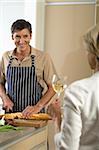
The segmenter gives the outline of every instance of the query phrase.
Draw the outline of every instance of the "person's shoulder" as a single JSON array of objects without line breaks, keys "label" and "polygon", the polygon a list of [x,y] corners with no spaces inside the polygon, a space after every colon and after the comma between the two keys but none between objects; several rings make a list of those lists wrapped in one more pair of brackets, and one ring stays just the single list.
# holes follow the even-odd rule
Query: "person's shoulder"
[{"label": "person's shoulder", "polygon": [[31,50],[31,54],[37,56],[38,55],[42,55],[44,53],[42,51],[36,48],[32,47]]},{"label": "person's shoulder", "polygon": [[40,50],[32,47],[32,49],[31,54],[35,55],[37,57],[44,57],[42,58],[46,57],[48,57],[46,58],[50,57],[49,53],[45,51]]},{"label": "person's shoulder", "polygon": [[[72,83],[71,86],[79,86],[80,87],[80,86],[83,87],[83,86],[89,88],[89,89],[92,89],[94,87],[94,85],[96,85],[98,83],[96,81],[99,80],[99,72],[95,73],[94,74],[82,79],[75,81]],[[93,85],[93,86],[92,86]]]},{"label": "person's shoulder", "polygon": [[91,90],[92,86],[92,82],[93,82],[91,78],[92,77],[86,77],[88,78],[81,79],[73,82],[68,86],[68,90],[84,91],[87,92],[90,90]]},{"label": "person's shoulder", "polygon": [[78,85],[78,86],[86,83],[87,80],[88,82],[89,78],[88,76],[88,78],[84,78],[79,80],[77,80],[71,83],[71,86],[75,86]]},{"label": "person's shoulder", "polygon": [[9,51],[4,51],[2,55],[3,58],[6,58],[11,56],[13,51],[11,50],[7,50]]}]

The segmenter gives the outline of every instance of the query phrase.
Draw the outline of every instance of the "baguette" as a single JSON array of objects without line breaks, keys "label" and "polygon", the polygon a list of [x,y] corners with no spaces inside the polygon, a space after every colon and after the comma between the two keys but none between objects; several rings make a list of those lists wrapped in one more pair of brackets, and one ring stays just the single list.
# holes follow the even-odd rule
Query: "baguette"
[{"label": "baguette", "polygon": [[22,113],[21,112],[17,112],[15,113],[10,113],[4,114],[2,115],[1,113],[0,118],[2,118],[4,116],[5,119],[9,119],[20,118],[21,120],[22,116]]},{"label": "baguette", "polygon": [[33,120],[31,119],[36,120],[50,120],[51,118],[51,116],[45,113],[32,114],[32,115],[27,118],[24,117],[21,112],[18,112],[14,113],[9,113],[2,115],[1,113],[0,117],[1,119],[4,115],[5,117],[5,119],[28,119]]},{"label": "baguette", "polygon": [[41,120],[50,120],[51,118],[51,116],[45,113],[40,113],[36,114],[32,114],[31,117],[30,115],[28,119]]}]

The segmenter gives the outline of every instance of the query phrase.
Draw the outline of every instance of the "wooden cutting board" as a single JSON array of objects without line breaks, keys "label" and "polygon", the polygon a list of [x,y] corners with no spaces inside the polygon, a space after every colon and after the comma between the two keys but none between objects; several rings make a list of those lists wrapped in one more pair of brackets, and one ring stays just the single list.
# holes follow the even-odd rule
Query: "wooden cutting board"
[{"label": "wooden cutting board", "polygon": [[18,119],[14,119],[12,123],[11,124],[15,126],[21,126],[34,127],[38,128],[41,127],[46,126],[48,121],[44,120],[32,120]]}]

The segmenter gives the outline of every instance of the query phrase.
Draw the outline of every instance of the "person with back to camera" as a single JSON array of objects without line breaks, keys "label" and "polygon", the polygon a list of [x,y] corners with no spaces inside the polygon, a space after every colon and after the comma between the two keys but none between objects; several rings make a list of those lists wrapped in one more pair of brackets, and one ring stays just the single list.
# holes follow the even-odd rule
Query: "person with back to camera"
[{"label": "person with back to camera", "polygon": [[[63,117],[61,122],[60,131],[55,136],[55,140],[56,150],[99,150],[99,24],[97,24],[97,25],[91,28],[84,36],[84,41],[86,45],[87,55],[89,64],[90,64],[91,69],[94,69],[94,74],[91,76],[87,78],[77,81],[76,81],[70,85],[68,87],[65,91],[64,100],[63,113]],[[55,103],[51,104],[51,106],[53,106],[54,114],[55,115],[57,120],[57,111],[59,112],[60,106]]]},{"label": "person with back to camera", "polygon": [[22,112],[25,117],[27,117],[33,113],[43,112],[45,111],[44,109],[47,103],[48,103],[55,93],[52,87],[51,83],[51,79],[54,73],[55,75],[56,73],[54,66],[50,57],[46,52],[43,52],[34,48],[30,45],[30,41],[32,37],[32,29],[31,24],[27,21],[23,19],[18,19],[13,23],[11,27],[12,39],[13,40],[15,45],[15,49],[11,51],[8,51],[3,54],[2,59],[0,64],[1,68],[0,87],[0,97],[2,98],[3,102],[3,107],[7,110],[5,111],[19,112],[23,111]]}]

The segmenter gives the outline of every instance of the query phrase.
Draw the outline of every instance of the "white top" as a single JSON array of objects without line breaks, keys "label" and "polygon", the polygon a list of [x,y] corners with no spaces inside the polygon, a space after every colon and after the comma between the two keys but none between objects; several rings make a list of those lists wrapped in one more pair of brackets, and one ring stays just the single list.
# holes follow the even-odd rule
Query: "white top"
[{"label": "white top", "polygon": [[65,92],[64,105],[64,109],[63,118],[61,126],[61,131],[55,135],[56,150],[99,150],[99,72],[96,73],[90,77],[82,80],[77,81],[73,83],[67,88]]}]

